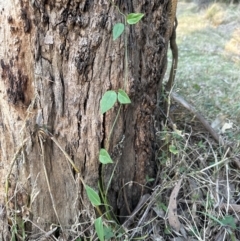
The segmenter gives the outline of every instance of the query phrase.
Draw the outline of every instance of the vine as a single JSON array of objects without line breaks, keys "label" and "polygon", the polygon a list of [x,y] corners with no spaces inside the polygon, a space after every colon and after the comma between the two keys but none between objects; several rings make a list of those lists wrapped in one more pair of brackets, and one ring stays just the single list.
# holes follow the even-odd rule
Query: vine
[{"label": "vine", "polygon": [[[124,77],[124,81],[122,89],[114,90],[109,90],[104,93],[100,101],[100,110],[101,114],[104,114],[112,108],[117,102],[120,104],[114,121],[107,139],[107,146],[108,146],[113,131],[120,113],[122,105],[130,104],[131,100],[126,92],[126,88],[128,77],[128,61],[127,38],[126,30],[125,33],[124,40],[125,56],[124,60],[125,64]],[[115,168],[114,169],[106,189],[104,190],[103,186],[99,185],[99,189],[101,197],[99,195],[96,191],[89,186],[85,185],[85,189],[88,197],[91,203],[96,209],[100,216],[94,221],[95,229],[99,239],[101,241],[107,240],[115,236],[111,228],[107,227],[107,232],[104,228],[102,216],[104,216],[98,206],[104,205],[106,209],[106,215],[107,219],[111,219],[109,207],[107,199],[107,194],[113,175]],[[144,14],[140,13],[131,13],[126,15],[120,11],[118,6],[111,2],[117,9],[120,14],[124,17],[124,23],[119,22],[113,26],[112,35],[113,41],[117,40],[124,32],[127,25],[132,25],[136,24],[143,18]],[[99,152],[99,160],[102,165],[113,163],[111,156],[105,148],[101,148]],[[100,202],[102,197],[103,204]],[[114,166],[116,167],[117,162]]]}]

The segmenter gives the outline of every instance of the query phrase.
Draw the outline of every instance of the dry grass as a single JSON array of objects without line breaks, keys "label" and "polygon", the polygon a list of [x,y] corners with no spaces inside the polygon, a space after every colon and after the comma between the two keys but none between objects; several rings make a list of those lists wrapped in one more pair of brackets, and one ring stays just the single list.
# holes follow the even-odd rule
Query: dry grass
[{"label": "dry grass", "polygon": [[[140,240],[150,240],[155,241],[176,240],[180,241],[189,240],[199,240],[203,241],[208,240],[240,240],[240,198],[239,192],[240,184],[240,176],[239,171],[235,164],[235,160],[240,161],[240,155],[229,148],[221,146],[214,141],[204,127],[195,118],[193,114],[191,114],[180,106],[174,114],[175,130],[171,131],[167,126],[161,131],[157,133],[159,146],[157,163],[159,172],[151,195],[146,197],[141,206],[133,216],[121,226],[112,226],[115,231],[115,237],[107,240],[134,240],[133,238]],[[177,183],[181,185],[177,188]],[[172,211],[173,215],[168,214]],[[177,205],[175,208],[174,201]]]},{"label": "dry grass", "polygon": [[[150,240],[240,240],[240,220],[239,171],[236,165],[240,160],[239,144],[240,140],[240,130],[239,126],[240,110],[240,42],[239,36],[240,22],[240,6],[231,6],[227,8],[223,5],[214,4],[205,9],[198,12],[198,7],[194,4],[180,2],[179,6],[178,21],[179,68],[177,74],[175,90],[179,93],[193,105],[212,123],[216,119],[219,123],[215,127],[226,143],[232,147],[222,146],[215,142],[211,136],[195,116],[184,109],[177,103],[172,103],[175,108],[170,115],[177,127],[173,132],[167,128],[158,134],[160,142],[159,153],[159,178],[158,195],[153,195],[152,213],[149,211],[149,219],[154,219],[148,229]],[[171,192],[179,179],[183,179],[181,187],[178,191],[176,215],[181,225],[179,230],[174,230],[167,214],[171,204]],[[224,124],[230,128],[223,129]]]}]

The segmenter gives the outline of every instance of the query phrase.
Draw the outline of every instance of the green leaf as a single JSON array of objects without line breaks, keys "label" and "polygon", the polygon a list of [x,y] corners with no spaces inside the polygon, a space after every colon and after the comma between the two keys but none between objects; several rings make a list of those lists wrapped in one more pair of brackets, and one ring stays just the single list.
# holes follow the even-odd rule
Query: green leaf
[{"label": "green leaf", "polygon": [[117,95],[115,91],[109,91],[105,92],[100,102],[100,110],[102,114],[103,114],[113,107],[113,106],[115,103],[117,99]]},{"label": "green leaf", "polygon": [[124,24],[120,23],[118,23],[114,25],[113,30],[113,40],[116,40],[123,32],[125,27]]},{"label": "green leaf", "polygon": [[236,229],[236,225],[233,217],[229,215],[224,217],[222,217],[224,218],[220,220],[213,216],[207,213],[203,212],[199,212],[199,213],[203,213],[205,215],[209,217],[222,226],[228,226],[232,228],[232,229]]},{"label": "green leaf", "polygon": [[106,240],[109,240],[115,236],[111,228],[112,227],[104,227],[104,235]]},{"label": "green leaf", "polygon": [[87,195],[89,199],[93,206],[97,206],[101,205],[100,197],[99,196],[97,192],[90,187],[86,185],[85,184],[85,189],[87,193]]},{"label": "green leaf", "polygon": [[118,101],[122,104],[130,104],[131,102],[130,98],[129,97],[125,91],[121,89],[119,89],[118,92]]},{"label": "green leaf", "polygon": [[164,234],[169,235],[172,233],[171,230],[170,226],[166,225],[164,229]]},{"label": "green leaf", "polygon": [[113,162],[109,154],[105,149],[102,149],[100,150],[99,159],[102,164],[114,163]]},{"label": "green leaf", "polygon": [[157,204],[158,208],[160,208],[166,212],[167,212],[168,207],[164,204],[164,203],[160,202]]},{"label": "green leaf", "polygon": [[150,178],[147,174],[146,176],[146,181],[147,183],[151,182],[155,180],[154,178]]},{"label": "green leaf", "polygon": [[100,218],[97,218],[94,222],[95,227],[98,237],[100,241],[104,241],[104,231],[103,226],[102,217],[98,217]]},{"label": "green leaf", "polygon": [[130,24],[135,24],[139,22],[142,18],[144,15],[145,14],[139,13],[131,13],[127,15],[127,23]]},{"label": "green leaf", "polygon": [[236,224],[233,216],[227,215],[229,216],[225,216],[223,219],[219,220],[222,224],[222,226],[228,226],[235,230],[236,228]]},{"label": "green leaf", "polygon": [[193,84],[193,88],[197,91],[200,91],[201,89],[200,85],[196,84]]},{"label": "green leaf", "polygon": [[175,155],[178,154],[178,150],[177,149],[174,145],[170,145],[169,147],[169,151]]}]

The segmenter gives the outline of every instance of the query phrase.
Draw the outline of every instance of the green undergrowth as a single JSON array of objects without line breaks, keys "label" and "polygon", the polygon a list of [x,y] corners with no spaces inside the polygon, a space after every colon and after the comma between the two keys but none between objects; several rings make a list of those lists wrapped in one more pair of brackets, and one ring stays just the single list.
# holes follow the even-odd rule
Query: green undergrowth
[{"label": "green undergrowth", "polygon": [[240,141],[240,129],[239,125],[240,121],[240,5],[236,5],[210,4],[207,8],[199,9],[199,6],[193,3],[179,2],[178,9],[178,17],[177,40],[179,51],[179,61],[174,91],[179,93],[188,101],[198,109],[207,119],[211,123],[220,116],[224,116],[224,121],[220,124],[230,123],[231,128],[225,130],[223,134],[230,140]]}]

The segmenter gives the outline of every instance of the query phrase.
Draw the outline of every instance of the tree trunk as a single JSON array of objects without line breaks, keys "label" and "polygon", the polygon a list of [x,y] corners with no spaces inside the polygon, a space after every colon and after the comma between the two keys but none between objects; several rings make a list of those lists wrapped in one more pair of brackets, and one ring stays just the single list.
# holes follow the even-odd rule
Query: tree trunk
[{"label": "tree trunk", "polygon": [[[153,0],[133,1],[122,0],[115,1],[123,13],[140,12],[146,14],[138,24],[127,28],[128,75],[126,90],[132,101],[130,105],[124,106],[121,110],[108,145],[108,137],[119,108],[117,104],[104,115],[100,114],[100,101],[105,91],[123,89],[125,64],[124,35],[114,42],[112,38],[112,28],[115,23],[124,21],[122,16],[108,0],[63,1],[25,0],[0,0],[0,59],[1,63],[0,100],[0,142],[1,150],[0,175],[1,183],[0,190],[1,200],[0,221],[2,240],[9,240],[7,223],[16,221],[15,214],[21,219],[28,217],[29,221],[25,223],[27,231],[33,234],[49,230],[51,224],[58,224],[67,236],[74,235],[66,230],[74,230],[74,224],[84,221],[89,221],[95,210],[90,204],[80,178],[89,186],[98,191],[98,182],[106,187],[111,178],[108,199],[116,215],[125,216],[136,206],[142,194],[148,191],[144,186],[146,182],[146,176],[156,177],[155,150],[155,131],[159,121],[157,108],[158,96],[166,66],[167,32],[168,15],[166,10],[168,1]],[[106,148],[115,162],[102,167],[98,158],[100,148]],[[68,161],[66,152],[80,171],[79,175]],[[9,183],[8,191],[4,186]],[[77,231],[82,231],[79,226]]]}]

